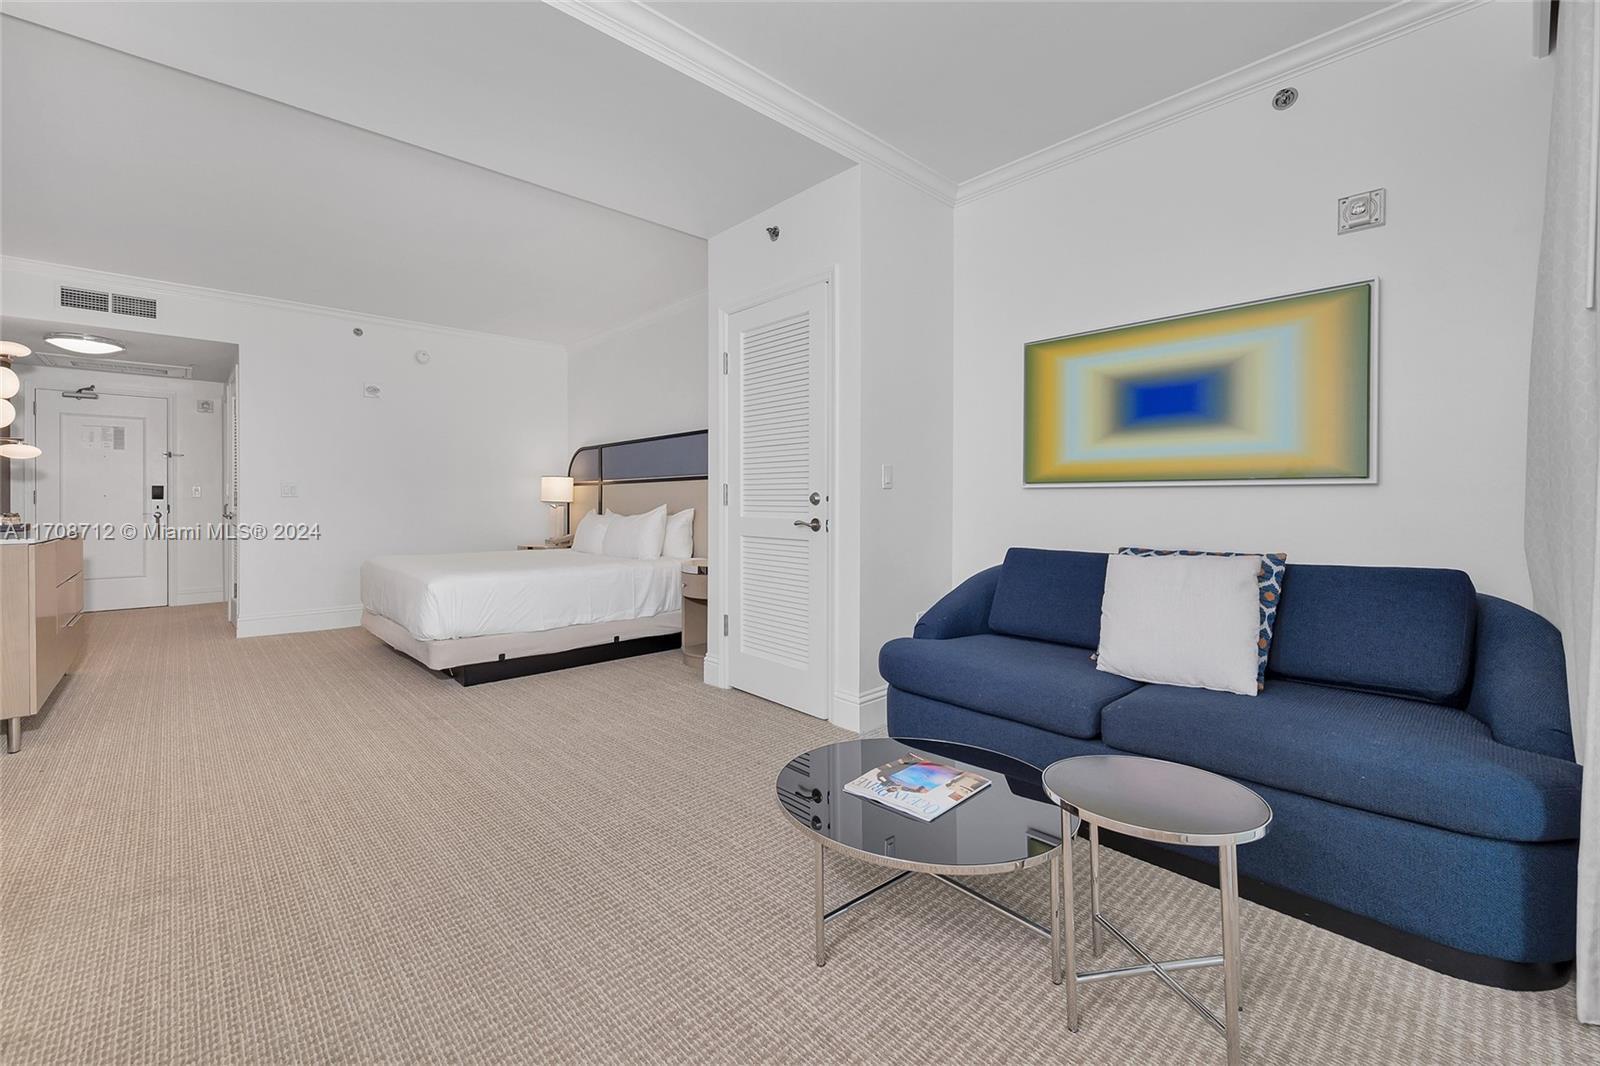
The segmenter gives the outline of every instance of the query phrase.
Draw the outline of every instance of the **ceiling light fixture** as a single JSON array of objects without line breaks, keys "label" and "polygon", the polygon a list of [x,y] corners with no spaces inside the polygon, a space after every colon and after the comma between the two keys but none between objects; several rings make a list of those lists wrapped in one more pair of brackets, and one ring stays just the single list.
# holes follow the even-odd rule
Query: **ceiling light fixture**
[{"label": "ceiling light fixture", "polygon": [[108,355],[126,350],[125,346],[107,338],[89,334],[69,332],[53,332],[45,335],[44,340],[52,346],[81,355]]}]

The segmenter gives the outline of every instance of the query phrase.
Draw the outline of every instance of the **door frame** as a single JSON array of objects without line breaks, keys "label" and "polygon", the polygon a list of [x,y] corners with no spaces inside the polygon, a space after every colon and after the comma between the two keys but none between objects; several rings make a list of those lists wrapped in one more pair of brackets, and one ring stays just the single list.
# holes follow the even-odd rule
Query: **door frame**
[{"label": "door frame", "polygon": [[[119,384],[103,391],[96,379],[96,393],[102,396],[117,396],[134,399],[162,399],[166,408],[166,435],[163,452],[167,453],[165,474],[170,515],[172,463],[178,394],[175,390],[144,387],[136,383],[125,385]],[[31,525],[37,525],[37,488],[33,465],[30,461],[23,483],[25,490],[23,517]],[[33,436],[38,437],[37,396],[39,391],[66,392],[70,390],[60,386],[29,383],[26,389],[28,399],[27,414],[31,422],[29,429]],[[163,541],[162,548],[166,555],[166,594],[167,606],[171,606],[174,598],[171,541]],[[82,401],[88,403],[94,403],[99,401]]]},{"label": "door frame", "polygon": [[[715,551],[712,559],[711,576],[720,613],[731,617],[726,566],[730,557],[730,518],[728,506],[720,501],[720,484],[731,484],[731,460],[727,427],[732,416],[731,374],[722,371],[721,357],[730,354],[730,319],[734,315],[820,283],[827,286],[826,304],[829,318],[827,328],[819,334],[828,348],[822,360],[824,407],[823,445],[826,484],[821,488],[829,502],[824,589],[826,597],[820,614],[827,629],[824,662],[827,713],[821,720],[833,722],[835,697],[836,624],[835,609],[841,599],[837,585],[839,575],[832,522],[838,519],[838,395],[840,335],[839,267],[835,265],[827,270],[811,274],[759,291],[717,309],[716,352],[712,358],[717,386],[718,418],[714,433],[719,479],[712,487],[713,509],[718,518],[711,541]],[[708,619],[709,641],[703,680],[719,688],[730,688],[728,640],[714,615]]]}]

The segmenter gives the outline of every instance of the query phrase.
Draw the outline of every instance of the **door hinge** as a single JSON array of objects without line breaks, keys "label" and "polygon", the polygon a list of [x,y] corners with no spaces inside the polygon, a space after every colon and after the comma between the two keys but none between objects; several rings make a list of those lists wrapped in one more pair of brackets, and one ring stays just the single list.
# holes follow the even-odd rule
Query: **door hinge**
[{"label": "door hinge", "polygon": [[729,365],[730,365],[728,353],[725,350],[722,354],[722,371],[725,375],[729,373]]},{"label": "door hinge", "polygon": [[729,487],[728,483],[722,483],[722,505],[727,506],[729,502]]},{"label": "door hinge", "polygon": [[725,637],[729,635],[730,624],[729,623],[729,617],[726,613],[723,617],[723,634]]}]

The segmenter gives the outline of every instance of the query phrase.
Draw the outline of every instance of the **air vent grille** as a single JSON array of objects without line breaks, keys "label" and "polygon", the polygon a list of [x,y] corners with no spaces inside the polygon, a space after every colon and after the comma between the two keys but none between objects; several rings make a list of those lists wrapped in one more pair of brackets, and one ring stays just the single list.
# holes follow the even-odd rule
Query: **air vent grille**
[{"label": "air vent grille", "polygon": [[111,308],[113,313],[128,315],[153,319],[157,317],[157,301],[150,298],[113,294]]},{"label": "air vent grille", "polygon": [[106,312],[110,310],[110,293],[66,287],[60,287],[60,305],[69,308]]},{"label": "air vent grille", "polygon": [[191,366],[138,362],[120,358],[99,358],[58,353],[36,352],[34,357],[40,365],[65,369],[106,372],[156,377],[183,379],[193,378],[193,370]]}]

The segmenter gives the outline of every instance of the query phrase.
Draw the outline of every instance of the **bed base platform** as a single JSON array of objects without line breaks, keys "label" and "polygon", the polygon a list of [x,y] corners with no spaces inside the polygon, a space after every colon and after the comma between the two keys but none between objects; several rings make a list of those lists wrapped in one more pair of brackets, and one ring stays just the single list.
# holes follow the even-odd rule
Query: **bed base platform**
[{"label": "bed base platform", "polygon": [[624,640],[618,637],[609,643],[575,648],[559,652],[510,658],[502,656],[495,660],[449,668],[445,671],[464,687],[610,661],[636,656],[674,650],[681,647],[681,633],[670,633]]},{"label": "bed base platform", "polygon": [[681,648],[681,610],[644,618],[573,626],[553,630],[430,641],[418,640],[392,619],[368,611],[363,613],[362,626],[389,646],[432,671],[449,676],[468,686]]}]

